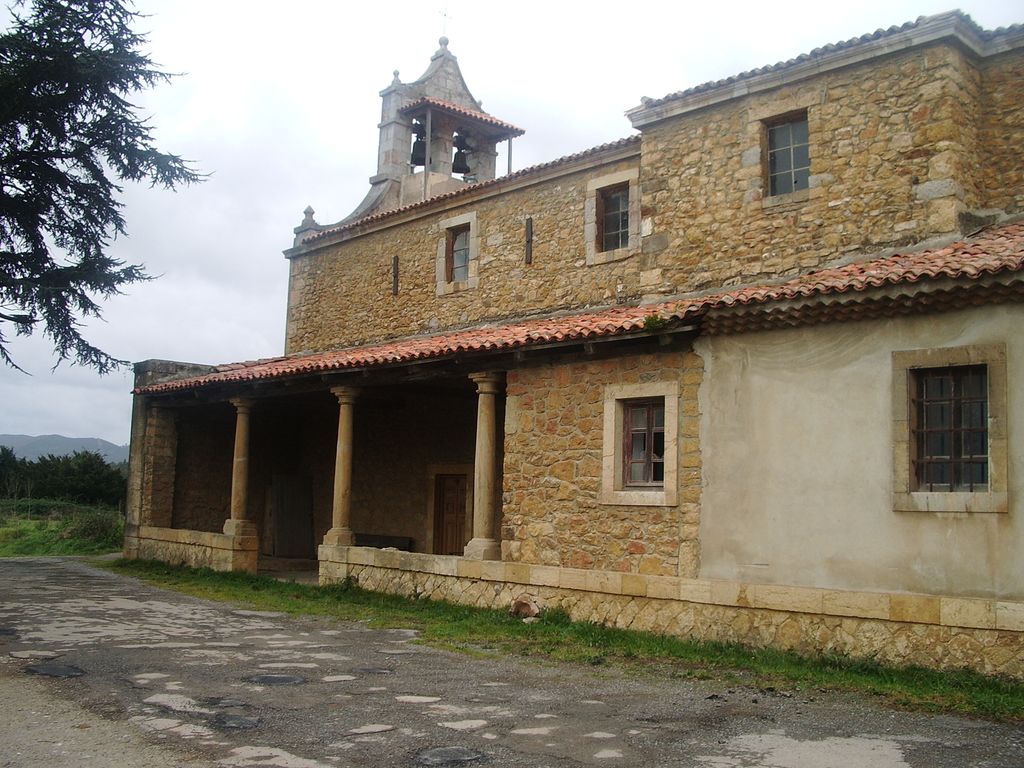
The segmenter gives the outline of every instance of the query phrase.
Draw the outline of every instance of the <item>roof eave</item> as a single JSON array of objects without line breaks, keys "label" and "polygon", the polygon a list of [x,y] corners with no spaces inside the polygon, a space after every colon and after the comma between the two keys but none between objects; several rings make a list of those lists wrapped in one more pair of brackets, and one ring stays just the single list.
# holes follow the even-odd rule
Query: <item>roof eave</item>
[{"label": "roof eave", "polygon": [[651,100],[629,110],[625,113],[635,129],[641,129],[659,121],[719,104],[730,100],[773,89],[827,72],[855,65],[870,60],[946,40],[954,41],[976,56],[985,57],[1017,48],[1024,44],[1024,29],[1017,28],[987,39],[980,34],[976,26],[959,14],[945,14],[923,20],[918,26],[897,31],[874,40],[822,52],[807,59],[743,77],[704,89],[698,88],[693,92]]}]

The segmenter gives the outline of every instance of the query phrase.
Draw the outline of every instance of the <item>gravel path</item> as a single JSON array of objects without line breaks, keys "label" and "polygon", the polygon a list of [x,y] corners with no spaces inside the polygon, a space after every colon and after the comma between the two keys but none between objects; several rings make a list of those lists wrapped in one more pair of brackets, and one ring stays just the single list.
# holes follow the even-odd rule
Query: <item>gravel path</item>
[{"label": "gravel path", "polygon": [[446,765],[539,766],[691,766],[695,768],[943,768],[1024,766],[1024,730],[1020,726],[892,711],[862,697],[821,693],[761,691],[561,664],[540,664],[511,659],[477,659],[418,646],[413,630],[371,630],[362,625],[239,610],[165,591],[69,559],[29,558],[0,560],[0,696],[7,704],[0,720],[0,766],[276,766],[280,768]]}]

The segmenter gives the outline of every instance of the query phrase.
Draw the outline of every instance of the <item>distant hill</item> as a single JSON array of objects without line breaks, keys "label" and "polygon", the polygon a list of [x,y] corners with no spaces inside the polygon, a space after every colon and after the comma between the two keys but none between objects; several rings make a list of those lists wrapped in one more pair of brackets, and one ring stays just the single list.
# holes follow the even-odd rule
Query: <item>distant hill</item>
[{"label": "distant hill", "polygon": [[118,445],[99,438],[73,438],[60,435],[43,435],[39,436],[0,434],[0,445],[10,447],[20,459],[33,460],[46,455],[70,455],[78,451],[90,451],[98,453],[111,463],[128,461],[128,445]]}]

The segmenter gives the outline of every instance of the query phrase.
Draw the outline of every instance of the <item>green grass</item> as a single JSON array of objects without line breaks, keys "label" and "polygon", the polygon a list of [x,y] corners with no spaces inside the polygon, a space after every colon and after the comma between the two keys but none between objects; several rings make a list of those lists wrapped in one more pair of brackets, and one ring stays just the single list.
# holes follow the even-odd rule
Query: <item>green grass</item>
[{"label": "green grass", "polygon": [[873,661],[839,656],[810,657],[769,649],[752,650],[735,644],[700,643],[669,636],[610,628],[571,620],[563,611],[550,611],[530,625],[504,612],[369,592],[347,584],[319,588],[241,574],[188,569],[150,561],[120,561],[108,565],[115,570],[183,593],[258,609],[367,622],[370,626],[416,628],[424,643],[473,655],[511,655],[624,669],[642,675],[710,680],[756,688],[795,691],[837,690],[871,694],[900,707],[928,711],[947,711],[1006,721],[1024,721],[1024,683],[965,671],[941,671],[886,666]]},{"label": "green grass", "polygon": [[120,550],[123,536],[123,524],[119,510],[103,507],[82,505],[54,500],[22,499],[18,500],[0,500],[0,557],[40,555],[95,555]]}]

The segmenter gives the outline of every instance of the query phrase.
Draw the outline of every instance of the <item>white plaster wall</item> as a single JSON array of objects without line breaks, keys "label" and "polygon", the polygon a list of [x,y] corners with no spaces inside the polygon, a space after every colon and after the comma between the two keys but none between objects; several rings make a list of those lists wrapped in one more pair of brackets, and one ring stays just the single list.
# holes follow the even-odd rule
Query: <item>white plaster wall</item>
[{"label": "white plaster wall", "polygon": [[[1001,305],[919,317],[849,323],[699,339],[694,347],[706,363],[700,392],[703,487],[700,535],[702,577],[791,585],[1024,599],[1024,379],[1024,305]],[[891,354],[894,350],[1006,343],[1008,384],[1009,508],[1008,514],[895,512],[892,508]]]}]

